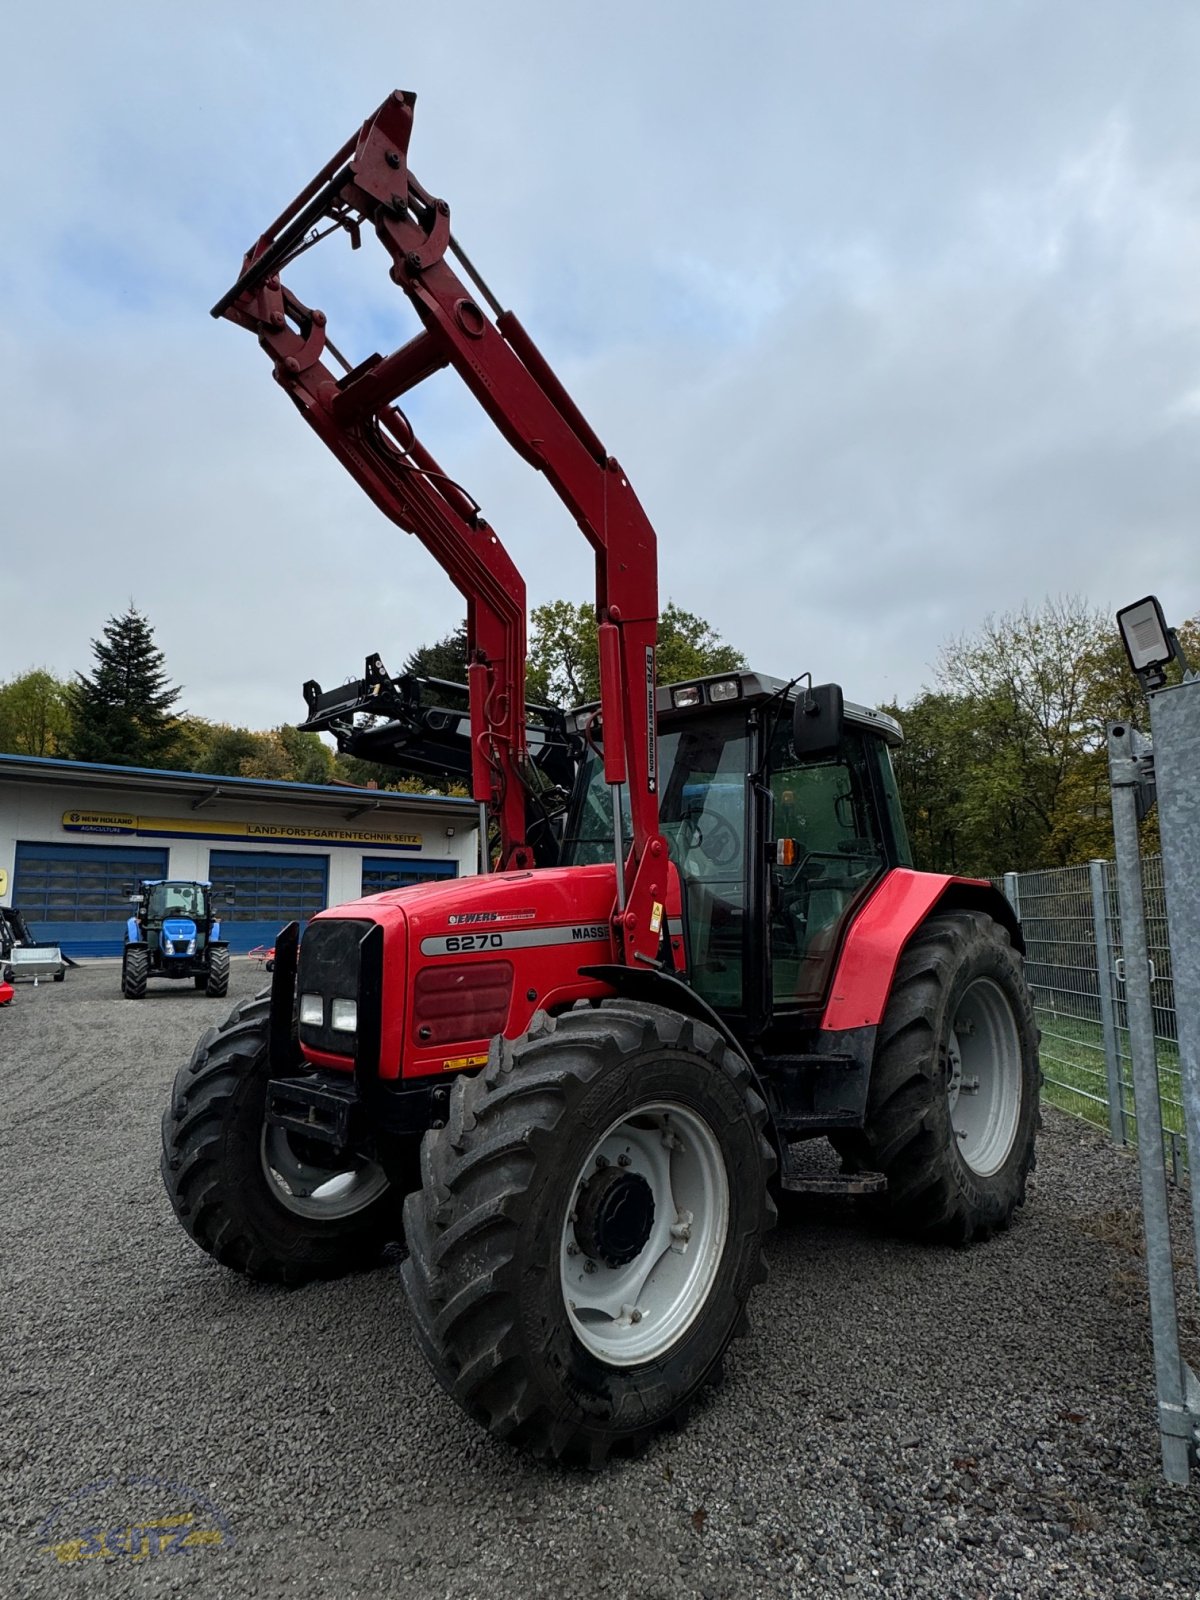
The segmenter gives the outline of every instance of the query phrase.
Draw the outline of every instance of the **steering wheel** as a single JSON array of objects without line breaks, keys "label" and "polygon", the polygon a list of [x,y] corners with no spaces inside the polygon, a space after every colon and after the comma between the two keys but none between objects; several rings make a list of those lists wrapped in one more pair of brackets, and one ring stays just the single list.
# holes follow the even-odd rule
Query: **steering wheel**
[{"label": "steering wheel", "polygon": [[723,867],[732,864],[741,852],[741,839],[737,829],[728,821],[715,812],[705,814],[703,827],[698,816],[691,824],[690,848],[698,849],[712,865]]}]

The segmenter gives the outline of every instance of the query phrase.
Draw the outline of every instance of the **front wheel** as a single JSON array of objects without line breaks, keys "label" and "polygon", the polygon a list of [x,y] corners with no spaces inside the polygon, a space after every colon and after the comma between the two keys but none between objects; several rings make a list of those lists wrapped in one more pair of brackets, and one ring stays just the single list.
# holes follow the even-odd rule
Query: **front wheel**
[{"label": "front wheel", "polygon": [[147,950],[143,947],[127,946],[124,951],[122,966],[121,990],[124,997],[134,999],[145,998],[149,969],[149,958]]},{"label": "front wheel", "polygon": [[199,1041],[190,1062],[179,1070],[162,1124],[162,1177],[176,1215],[190,1238],[220,1263],[254,1278],[293,1284],[337,1276],[375,1264],[387,1242],[400,1238],[398,1198],[381,1164],[266,1122],[265,1110],[270,1068],[268,1046],[269,996],[243,1001],[219,1029],[210,1028]]},{"label": "front wheel", "polygon": [[614,1448],[635,1450],[668,1421],[679,1421],[697,1392],[714,1376],[730,1339],[744,1330],[750,1289],[766,1275],[760,1240],[775,1216],[766,1188],[775,1159],[764,1137],[766,1113],[744,1061],[709,1027],[665,1008],[620,1000],[550,1018],[540,1014],[522,1040],[494,1041],[485,1071],[455,1084],[446,1128],[427,1134],[422,1151],[423,1188],[405,1201],[405,1235],[411,1252],[401,1271],[421,1347],[443,1387],[485,1428],[540,1457],[599,1465]]},{"label": "front wheel", "polygon": [[1034,1165],[1040,1082],[1036,1025],[1020,959],[1003,927],[982,912],[958,912],[931,917],[915,934],[901,957],[878,1037],[864,1131],[833,1140],[849,1170],[882,1170],[889,1181],[884,1203],[896,1226],[908,1233],[962,1244],[1006,1228],[1025,1197],[1027,1178]]},{"label": "front wheel", "polygon": [[209,952],[209,964],[205,992],[209,998],[223,998],[227,994],[230,970],[230,960],[228,948],[223,946],[213,946]]}]

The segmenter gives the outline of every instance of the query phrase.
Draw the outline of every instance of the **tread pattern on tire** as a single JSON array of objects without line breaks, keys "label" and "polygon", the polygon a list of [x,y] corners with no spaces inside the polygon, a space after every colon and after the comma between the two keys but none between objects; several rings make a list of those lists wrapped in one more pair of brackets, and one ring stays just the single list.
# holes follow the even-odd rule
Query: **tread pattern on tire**
[{"label": "tread pattern on tire", "polygon": [[126,998],[137,999],[143,998],[146,993],[149,968],[149,959],[147,950],[135,948],[126,948],[123,956],[122,971],[122,993]]},{"label": "tread pattern on tire", "polygon": [[[583,1421],[556,1408],[540,1381],[527,1326],[523,1326],[517,1257],[525,1231],[531,1186],[580,1113],[585,1116],[609,1064],[655,1051],[690,1050],[723,1070],[737,1086],[766,1177],[774,1170],[775,1155],[764,1135],[767,1113],[746,1066],[707,1025],[643,1002],[619,1000],[583,1004],[555,1018],[539,1012],[520,1040],[493,1039],[485,1070],[455,1082],[445,1128],[428,1133],[422,1147],[422,1187],[405,1200],[405,1235],[410,1253],[401,1271],[419,1342],[442,1386],[481,1426],[537,1456],[599,1466],[614,1448],[633,1453],[664,1425],[680,1425],[688,1402],[646,1424],[668,1397],[649,1386],[635,1410]],[[742,1235],[755,1237],[733,1286],[739,1309],[728,1337],[746,1332],[745,1301],[767,1272],[760,1237],[775,1222],[774,1208],[764,1180],[761,1200]],[[711,1382],[719,1369],[723,1346],[707,1375]],[[557,1274],[556,1249],[548,1271]]]},{"label": "tread pattern on tire", "polygon": [[[341,1224],[311,1222],[280,1209],[273,1235],[259,1224],[249,1207],[247,1190],[267,1177],[252,1166],[240,1174],[232,1169],[227,1146],[231,1118],[247,1100],[246,1081],[253,1072],[263,1071],[270,993],[241,1001],[221,1027],[209,1027],[199,1040],[188,1063],[177,1072],[169,1105],[162,1116],[162,1178],[176,1216],[192,1240],[219,1263],[253,1278],[293,1286],[314,1280],[335,1278],[376,1265],[384,1245],[399,1236],[392,1193],[356,1218],[343,1219]],[[261,1111],[252,1130],[256,1160],[261,1123]]]},{"label": "tread pattern on tire", "polygon": [[217,947],[209,951],[209,969],[205,989],[206,995],[210,998],[222,998],[227,995],[230,970],[230,958],[228,948]]},{"label": "tread pattern on tire", "polygon": [[[905,1233],[958,1244],[984,1239],[1007,1227],[1025,1199],[1027,1180],[1035,1165],[1035,1135],[1042,1122],[1038,1100],[1037,1030],[1019,955],[1013,948],[1006,929],[983,912],[967,911],[932,916],[917,930],[901,956],[876,1042],[865,1129],[833,1140],[848,1170],[882,1170],[889,1179],[884,1205],[894,1226]],[[950,982],[972,950],[981,955],[989,942],[1002,974],[1007,969],[1016,980],[1011,995],[1024,1049],[1022,1103],[1013,1153],[996,1181],[975,1180],[950,1145],[944,1048],[939,1048]]]}]

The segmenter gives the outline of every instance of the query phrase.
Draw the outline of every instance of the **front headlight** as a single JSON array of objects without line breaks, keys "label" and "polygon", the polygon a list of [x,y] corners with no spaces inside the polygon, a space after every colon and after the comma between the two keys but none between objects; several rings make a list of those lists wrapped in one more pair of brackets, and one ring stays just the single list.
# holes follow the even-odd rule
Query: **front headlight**
[{"label": "front headlight", "polygon": [[299,1019],[301,1025],[317,1028],[322,1026],[324,1019],[324,1008],[322,996],[316,993],[305,993],[300,996]]},{"label": "front headlight", "polygon": [[194,938],[189,941],[186,954],[191,955],[195,954],[196,944],[195,939]]},{"label": "front headlight", "polygon": [[353,1033],[357,1030],[357,1004],[354,999],[336,998],[332,1001],[330,1025],[334,1031]]}]

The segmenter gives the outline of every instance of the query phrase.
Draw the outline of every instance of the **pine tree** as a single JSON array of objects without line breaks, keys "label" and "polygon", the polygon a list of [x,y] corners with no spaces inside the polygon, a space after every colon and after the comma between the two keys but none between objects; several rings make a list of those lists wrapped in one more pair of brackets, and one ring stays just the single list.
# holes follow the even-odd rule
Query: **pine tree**
[{"label": "pine tree", "polygon": [[76,760],[150,767],[168,767],[176,735],[170,712],[181,690],[168,682],[163,653],[154,645],[153,629],[132,603],[125,615],[108,619],[101,639],[92,641],[96,664],[91,676],[78,673],[69,693],[73,723],[71,750]]}]

